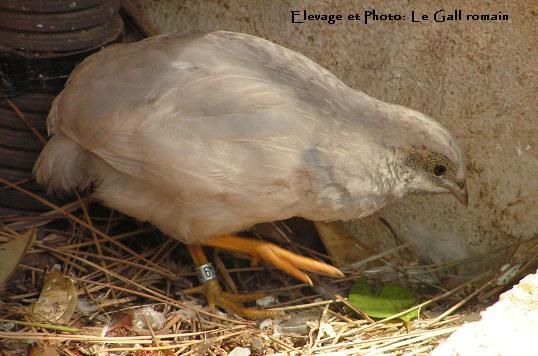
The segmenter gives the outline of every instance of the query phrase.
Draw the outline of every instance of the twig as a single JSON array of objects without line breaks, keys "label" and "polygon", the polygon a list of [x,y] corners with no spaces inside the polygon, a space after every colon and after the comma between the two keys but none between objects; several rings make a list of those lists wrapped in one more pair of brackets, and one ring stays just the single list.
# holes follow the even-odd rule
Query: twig
[{"label": "twig", "polygon": [[144,258],[134,251],[122,244],[111,238],[104,233],[94,228],[93,227],[72,214],[65,211],[60,207],[46,200],[34,193],[20,187],[14,185],[10,182],[0,177],[0,183],[12,187],[17,190],[33,198],[43,204],[59,212],[66,217],[72,220],[82,226],[94,232],[101,237],[122,249],[132,255],[137,257],[147,263],[158,269],[162,269],[161,267],[150,261]]},{"label": "twig", "polygon": [[29,322],[12,320],[4,319],[0,319],[0,323],[12,323],[16,325],[26,326],[31,327],[37,327],[46,329],[59,331],[63,332],[74,333],[78,332],[81,330],[78,328],[70,327],[61,325],[44,323],[34,322]]}]

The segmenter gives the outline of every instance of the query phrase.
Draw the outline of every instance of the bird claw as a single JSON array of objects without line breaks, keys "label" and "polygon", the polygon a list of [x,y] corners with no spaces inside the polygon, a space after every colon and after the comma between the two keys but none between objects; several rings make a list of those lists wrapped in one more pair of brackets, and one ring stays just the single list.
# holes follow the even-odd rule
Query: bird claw
[{"label": "bird claw", "polygon": [[206,297],[208,305],[210,309],[215,309],[217,306],[243,317],[254,319],[279,316],[280,312],[276,311],[263,309],[244,307],[241,303],[253,301],[261,298],[266,295],[263,293],[247,293],[243,294],[226,292],[222,290],[217,280],[211,280],[203,284],[183,291],[184,294],[204,294]]},{"label": "bird claw", "polygon": [[304,271],[317,273],[336,278],[344,277],[344,274],[336,268],[323,262],[307,257],[301,256],[286,250],[274,244],[263,241],[250,239],[227,235],[209,239],[203,242],[209,246],[221,248],[227,250],[240,252],[248,255],[255,260],[263,260],[270,264],[307,284],[312,285],[311,279]]},{"label": "bird claw", "polygon": [[312,281],[308,275],[304,271],[317,273],[331,277],[338,278],[344,277],[344,275],[339,269],[320,261],[293,253],[271,243],[262,243],[255,249],[255,257],[262,259],[270,264],[307,284],[311,286],[313,285]]}]

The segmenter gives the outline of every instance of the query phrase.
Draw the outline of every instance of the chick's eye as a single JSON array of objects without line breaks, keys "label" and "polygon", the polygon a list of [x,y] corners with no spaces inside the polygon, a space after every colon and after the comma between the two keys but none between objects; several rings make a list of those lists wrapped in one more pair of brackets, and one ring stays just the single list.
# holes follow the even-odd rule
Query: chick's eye
[{"label": "chick's eye", "polygon": [[434,175],[439,177],[444,175],[446,173],[447,169],[447,167],[446,166],[441,164],[436,164],[433,170]]}]

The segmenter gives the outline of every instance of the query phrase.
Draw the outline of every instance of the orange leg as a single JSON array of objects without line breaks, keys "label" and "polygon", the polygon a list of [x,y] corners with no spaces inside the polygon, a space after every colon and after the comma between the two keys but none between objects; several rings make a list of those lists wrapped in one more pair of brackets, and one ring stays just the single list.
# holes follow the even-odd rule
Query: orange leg
[{"label": "orange leg", "polygon": [[[183,291],[186,294],[200,293],[206,296],[209,307],[213,309],[216,305],[222,308],[248,318],[265,318],[276,315],[278,313],[272,311],[254,308],[247,308],[242,306],[241,303],[255,300],[264,296],[264,293],[236,294],[223,291],[216,279],[212,279],[196,287]],[[190,245],[188,248],[194,263],[198,266],[201,266],[208,263],[207,258],[201,246],[199,245]]]},{"label": "orange leg", "polygon": [[312,285],[311,279],[302,270],[318,273],[332,277],[343,277],[344,275],[341,271],[334,267],[322,262],[306,257],[295,254],[268,242],[258,240],[243,238],[235,236],[226,235],[208,239],[203,242],[204,245],[243,253],[251,256],[255,259],[261,259],[307,284]]}]

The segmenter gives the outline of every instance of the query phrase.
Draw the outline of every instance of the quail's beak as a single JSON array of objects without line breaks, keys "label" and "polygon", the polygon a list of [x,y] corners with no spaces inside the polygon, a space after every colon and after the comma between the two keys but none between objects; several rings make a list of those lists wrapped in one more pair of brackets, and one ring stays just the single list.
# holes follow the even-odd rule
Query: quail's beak
[{"label": "quail's beak", "polygon": [[453,190],[452,191],[453,196],[454,195],[456,199],[466,207],[468,206],[468,193],[465,180],[460,180],[462,181],[456,182],[458,188]]}]

